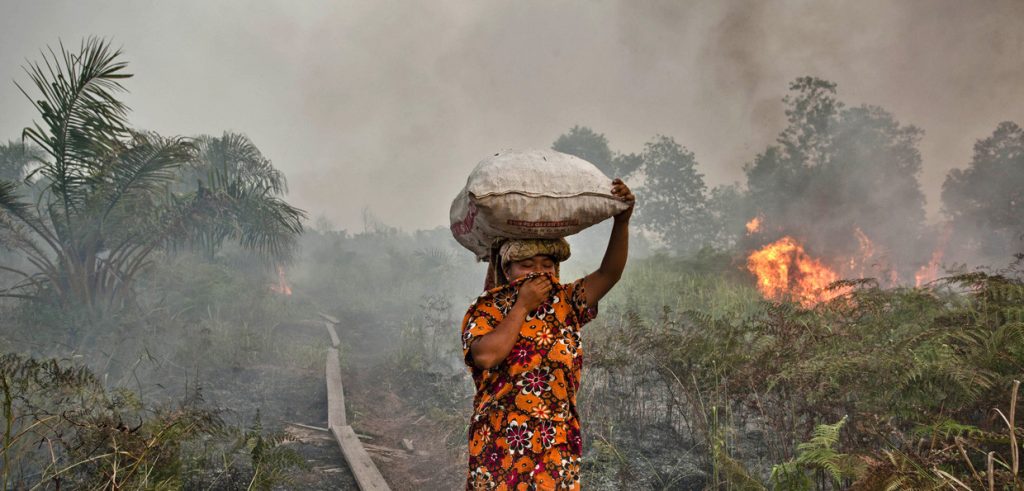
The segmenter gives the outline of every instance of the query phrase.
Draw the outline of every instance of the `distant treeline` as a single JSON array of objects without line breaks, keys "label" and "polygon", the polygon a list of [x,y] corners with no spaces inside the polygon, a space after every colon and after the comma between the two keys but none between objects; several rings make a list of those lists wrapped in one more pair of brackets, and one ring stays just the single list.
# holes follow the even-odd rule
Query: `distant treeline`
[{"label": "distant treeline", "polygon": [[[554,142],[553,148],[591,161],[606,173],[640,184],[636,223],[670,251],[683,252],[709,247],[728,249],[738,245],[745,248],[789,234],[805,239],[811,250],[828,257],[848,257],[858,251],[858,231],[885,250],[887,262],[904,275],[926,264],[932,250],[944,246],[946,258],[1005,264],[1013,253],[1024,251],[1024,130],[1014,122],[1000,122],[991,136],[976,143],[973,159],[963,168],[949,171],[942,188],[942,211],[945,224],[926,224],[925,199],[919,180],[923,162],[918,147],[923,130],[900,122],[884,108],[868,105],[849,107],[837,97],[837,84],[813,77],[796,78],[783,100],[788,124],[775,141],[744,166],[746,183],[707,187],[694,154],[670,136],[656,135],[638,154],[613,151],[606,136],[582,125],[573,127]],[[758,216],[764,233],[758,237],[748,237],[744,224]]]}]

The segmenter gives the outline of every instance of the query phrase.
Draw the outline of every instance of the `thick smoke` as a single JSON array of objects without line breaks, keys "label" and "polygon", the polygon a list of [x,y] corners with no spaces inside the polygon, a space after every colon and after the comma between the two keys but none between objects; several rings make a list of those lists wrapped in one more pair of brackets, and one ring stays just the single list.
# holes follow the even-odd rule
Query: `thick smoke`
[{"label": "thick smoke", "polygon": [[[1019,27],[1024,8],[1020,2],[961,2],[953,0],[898,2],[692,2],[516,3],[404,2],[397,4],[347,2],[255,3],[239,1],[210,3],[64,2],[6,3],[0,20],[6,48],[0,54],[0,81],[19,78],[18,64],[58,38],[73,44],[88,34],[112,37],[124,47],[137,77],[130,85],[136,123],[164,133],[245,132],[289,176],[293,200],[316,215],[323,214],[345,229],[360,229],[366,205],[386,223],[410,229],[445,224],[448,204],[477,160],[499,147],[544,147],[573,124],[584,124],[604,133],[622,151],[636,151],[655,134],[669,135],[695,152],[710,185],[742,179],[741,167],[772,141],[784,124],[780,98],[793,78],[809,74],[837,82],[845,102],[879,104],[902,122],[922,127],[923,186],[933,219],[939,207],[939,189],[948,170],[968,163],[974,141],[991,133],[997,123],[1024,114],[1024,65],[1016,55],[1024,49],[1024,33]],[[10,85],[0,92],[3,134],[14,138],[31,115],[27,101]]]}]

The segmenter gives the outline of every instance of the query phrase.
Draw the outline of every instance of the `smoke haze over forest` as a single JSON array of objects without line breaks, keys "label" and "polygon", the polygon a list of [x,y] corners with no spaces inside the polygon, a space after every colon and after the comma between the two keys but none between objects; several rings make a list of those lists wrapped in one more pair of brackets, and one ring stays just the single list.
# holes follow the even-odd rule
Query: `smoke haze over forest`
[{"label": "smoke haze over forest", "polygon": [[348,230],[361,228],[364,206],[385,223],[409,229],[447,224],[448,205],[475,162],[495,149],[511,147],[545,147],[574,124],[586,125],[607,136],[614,151],[635,152],[656,133],[671,136],[694,152],[709,185],[743,180],[742,167],[773,141],[785,122],[781,100],[793,78],[807,74],[836,82],[842,101],[882,106],[901,122],[924,128],[922,183],[932,217],[938,212],[940,186],[949,169],[968,165],[975,141],[988,136],[999,122],[1024,115],[1024,64],[1018,55],[1024,50],[1024,3],[943,1],[777,2],[409,2],[388,5],[368,2],[209,2],[3,2],[0,23],[4,47],[0,54],[0,138],[13,140],[36,114],[10,81],[26,79],[18,67],[59,38],[72,47],[89,34],[106,37],[123,48],[135,77],[128,86],[133,125],[167,134],[218,134],[226,129],[247,134],[289,178],[291,202]]},{"label": "smoke haze over forest", "polygon": [[[372,470],[397,491],[554,482],[585,489],[1023,489],[1017,416],[1024,347],[1024,0],[674,1],[524,1],[0,0],[0,401],[0,489],[355,489]],[[448,208],[478,161],[508,148],[546,148],[583,158],[616,181],[567,196],[532,192],[532,184],[581,184],[592,167],[501,153],[487,179],[530,201],[489,204],[474,190],[451,228]],[[534,242],[500,242],[613,216],[569,238],[571,252]],[[491,261],[479,264],[454,236],[475,238]],[[549,207],[565,215],[524,216]]]}]

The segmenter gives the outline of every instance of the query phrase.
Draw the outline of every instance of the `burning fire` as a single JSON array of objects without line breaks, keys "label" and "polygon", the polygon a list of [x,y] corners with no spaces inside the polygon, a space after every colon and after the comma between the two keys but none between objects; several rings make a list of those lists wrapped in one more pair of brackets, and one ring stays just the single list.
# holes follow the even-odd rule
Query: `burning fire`
[{"label": "burning fire", "polygon": [[859,227],[855,227],[854,234],[858,242],[859,255],[855,257],[851,257],[848,262],[848,272],[850,276],[857,277],[866,277],[871,275],[869,269],[872,261],[876,260],[876,249],[874,244],[866,234]]},{"label": "burning fire", "polygon": [[919,287],[936,279],[939,273],[939,266],[943,256],[944,252],[941,248],[934,250],[929,263],[921,267],[915,274],[915,287]]},{"label": "burning fire", "polygon": [[[842,278],[883,278],[879,283],[894,287],[901,284],[897,265],[892,262],[885,248],[877,246],[860,227],[854,227],[852,236],[857,242],[858,250],[849,256],[843,255],[822,260],[811,256],[805,251],[802,243],[791,236],[786,236],[748,255],[747,267],[757,278],[757,287],[765,298],[779,300],[793,300],[806,307],[837,297],[844,293],[844,289],[825,291],[830,284]],[[948,224],[938,237],[937,246],[929,261],[914,274],[915,286],[919,287],[938,278],[942,272],[941,265],[952,230]],[[748,235],[760,231],[764,218],[757,216],[746,223]]]},{"label": "burning fire", "polygon": [[824,290],[828,285],[840,279],[839,275],[820,261],[807,254],[801,244],[791,237],[787,236],[750,254],[747,263],[748,270],[757,276],[757,287],[766,298],[781,299],[793,299],[805,307],[809,307],[837,296],[842,292]]},{"label": "burning fire", "polygon": [[282,266],[278,265],[276,268],[278,279],[277,284],[270,285],[270,289],[275,292],[281,294],[288,296],[292,295],[292,290],[287,281],[285,275],[284,270]]},{"label": "burning fire", "polygon": [[935,280],[939,277],[942,260],[944,256],[946,247],[952,234],[952,230],[951,226],[947,224],[943,230],[938,242],[938,245],[932,253],[929,263],[921,267],[915,274],[915,287],[920,287],[925,284]]},{"label": "burning fire", "polygon": [[748,236],[749,235],[759,232],[761,229],[761,217],[755,217],[746,223],[746,228]]}]

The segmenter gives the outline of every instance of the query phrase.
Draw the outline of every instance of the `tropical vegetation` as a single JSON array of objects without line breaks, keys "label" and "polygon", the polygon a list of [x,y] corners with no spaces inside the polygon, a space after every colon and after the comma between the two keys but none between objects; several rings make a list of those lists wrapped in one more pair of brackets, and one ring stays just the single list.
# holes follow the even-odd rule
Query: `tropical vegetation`
[{"label": "tropical vegetation", "polygon": [[[39,115],[19,139],[0,146],[0,352],[3,488],[206,489],[341,488],[333,467],[313,464],[312,450],[281,430],[288,421],[319,431],[326,332],[316,313],[337,318],[352,426],[386,452],[375,456],[395,489],[450,489],[462,486],[472,390],[458,341],[458,321],[483,284],[483,269],[442,228],[405,232],[365,214],[364,230],[336,230],[325,217],[305,228],[305,213],[286,202],[286,177],[244,133],[171,137],[132,128],[122,96],[129,76],[122,54],[100,39],[87,39],[76,50],[59,46],[26,67],[28,82],[19,86]],[[837,489],[1022,489],[1017,401],[1024,364],[1024,262],[1020,249],[1021,128],[1007,121],[976,146],[972,161],[949,174],[943,192],[945,226],[926,225],[919,178],[921,130],[872,105],[847,106],[832,81],[796,78],[784,100],[787,127],[745,167],[745,183],[710,186],[703,179],[697,155],[668,135],[657,135],[636,152],[613,152],[605,135],[579,124],[555,140],[554,148],[590,159],[604,171],[634,181],[640,198],[634,254],[622,280],[600,306],[601,315],[584,329],[585,367],[579,399],[585,437],[583,478],[588,489],[832,490]],[[873,238],[903,273],[917,269],[946,232],[951,250],[978,260],[979,268],[947,263],[946,273],[920,285],[860,276],[833,283],[831,299],[811,304],[763,296],[746,266],[746,255],[767,240],[744,229],[755,215],[772,224],[771,234],[805,235],[815,253],[852,255],[858,229]],[[597,266],[607,232],[597,227],[571,239],[575,252],[561,272],[567,281]]]},{"label": "tropical vegetation", "polygon": [[5,160],[18,162],[29,171],[23,179],[0,181],[0,244],[23,254],[30,267],[3,269],[21,280],[5,290],[2,295],[47,302],[62,308],[81,308],[92,316],[122,307],[133,299],[132,284],[156,251],[184,241],[202,248],[210,257],[228,238],[236,239],[242,246],[273,259],[285,259],[302,227],[303,213],[277,197],[284,189],[284,179],[244,136],[227,134],[221,138],[166,137],[130,128],[127,119],[128,107],[116,97],[125,90],[122,82],[131,76],[118,52],[101,39],[89,39],[76,52],[63,48],[26,68],[32,85],[21,89],[37,109],[42,121],[24,129],[24,138],[41,149],[41,157],[21,145],[6,145]]}]

